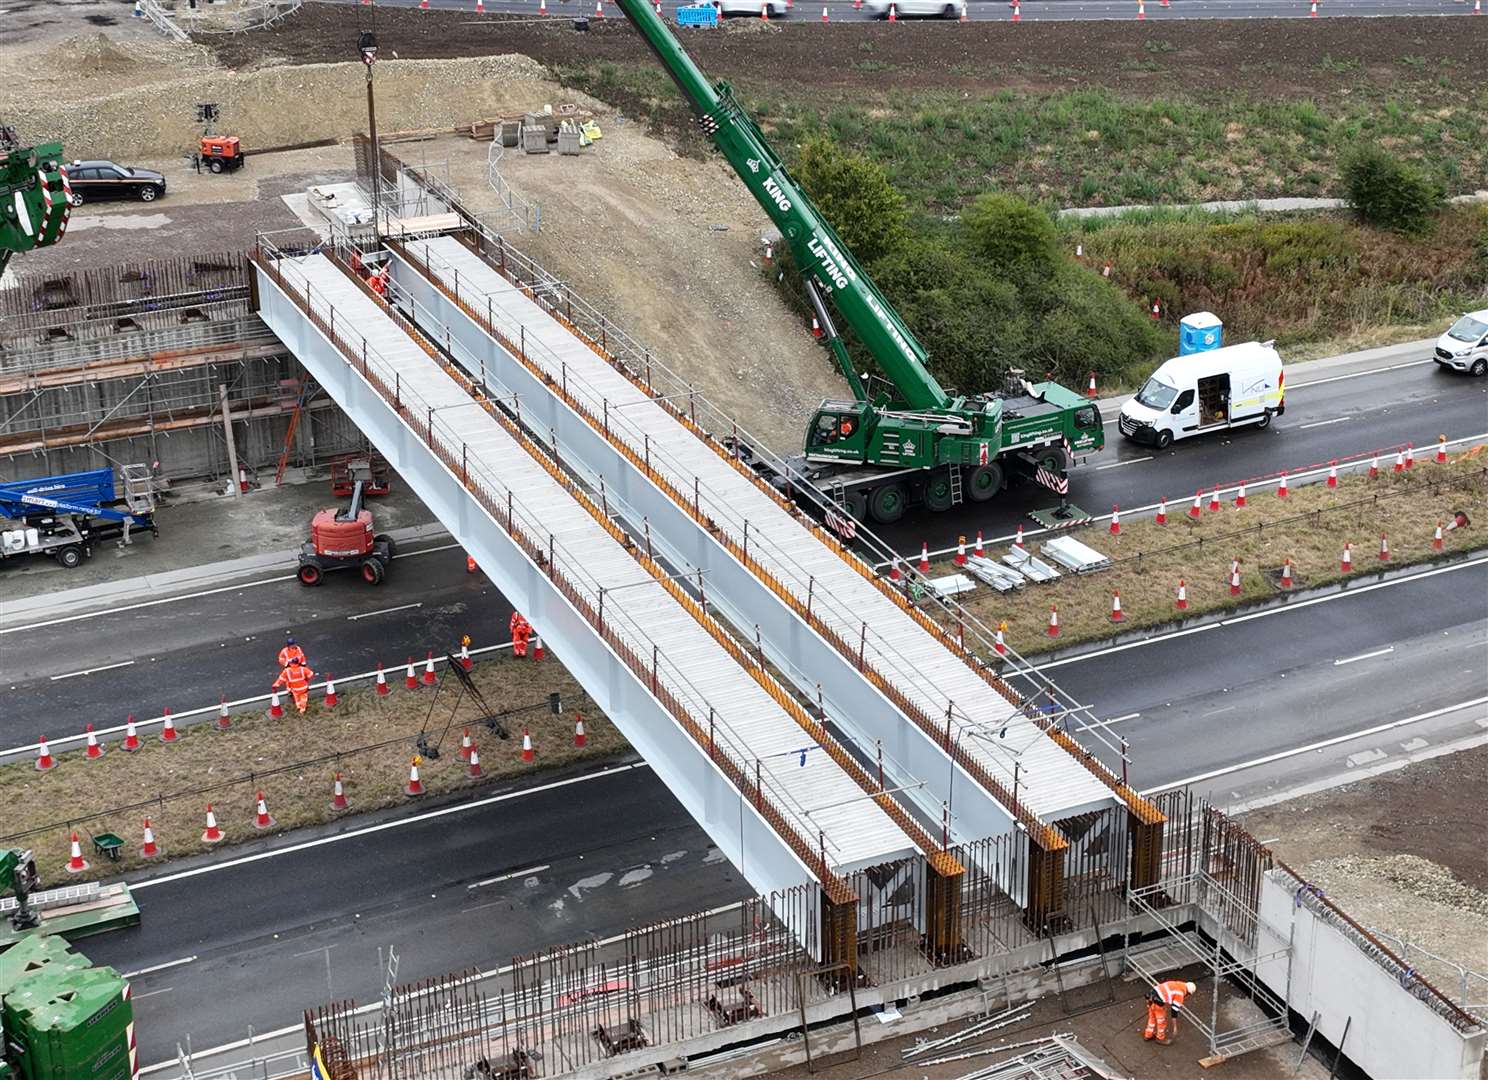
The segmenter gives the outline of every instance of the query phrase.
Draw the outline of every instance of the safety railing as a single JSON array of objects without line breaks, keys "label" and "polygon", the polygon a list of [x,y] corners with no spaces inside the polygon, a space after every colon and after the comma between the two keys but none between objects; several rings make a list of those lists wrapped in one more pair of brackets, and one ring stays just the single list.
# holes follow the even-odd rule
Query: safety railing
[{"label": "safety railing", "polygon": [[541,211],[539,205],[526,199],[515,191],[507,180],[501,175],[498,166],[504,152],[499,124],[488,155],[487,181],[510,220],[520,231],[539,232],[541,228]]},{"label": "safety railing", "polygon": [[277,337],[256,315],[244,314],[241,304],[229,301],[201,309],[205,321],[179,326],[145,330],[132,334],[117,334],[97,340],[43,345],[24,351],[11,351],[0,364],[0,379],[33,373],[90,372],[98,368],[154,359],[164,354],[173,357],[181,353],[253,348],[277,344]]},{"label": "safety railing", "polygon": [[684,729],[808,867],[814,867],[832,898],[848,898],[843,884],[831,873],[821,839],[813,846],[808,822],[794,820],[788,792],[764,771],[763,762],[751,752],[744,740],[716,724],[717,711],[626,610],[623,599],[604,600],[608,589],[585,569],[585,560],[560,545],[533,511],[479,459],[471,460],[463,442],[425,398],[399,374],[344,314],[338,322],[335,306],[288,263],[289,253],[280,249],[265,235],[260,235],[251,258],[395,411],[535,564],[542,568],[555,586]]}]

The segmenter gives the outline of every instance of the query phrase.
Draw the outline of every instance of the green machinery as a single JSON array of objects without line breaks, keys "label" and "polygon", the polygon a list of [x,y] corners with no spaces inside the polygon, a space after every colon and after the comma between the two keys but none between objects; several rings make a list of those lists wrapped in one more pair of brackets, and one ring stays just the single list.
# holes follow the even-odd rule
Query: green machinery
[{"label": "green machinery", "polygon": [[138,1075],[130,984],[112,969],[93,966],[61,937],[36,930],[39,919],[27,900],[39,884],[30,851],[0,851],[0,889],[8,884],[17,899],[9,920],[18,934],[0,943],[0,1080],[134,1080]]},{"label": "green machinery", "polygon": [[[1103,448],[1104,430],[1095,405],[1056,383],[1020,383],[1016,396],[988,394],[953,396],[928,372],[924,348],[786,169],[726,82],[710,84],[647,0],[617,0],[622,11],[641,34],[697,114],[698,122],[776,225],[795,258],[826,344],[852,392],[852,400],[825,401],[807,426],[801,471],[826,497],[825,502],[847,510],[851,519],[891,523],[916,503],[941,512],[968,498],[980,502],[993,498],[1014,476],[1032,479],[1065,496],[1068,490],[1067,472],[1073,454]],[[860,375],[836,329],[827,302],[855,330],[881,375]],[[828,514],[828,521],[842,533],[852,529],[838,514]]]},{"label": "green machinery", "polygon": [[56,243],[64,235],[70,212],[71,193],[63,167],[63,147],[55,142],[26,147],[20,145],[12,128],[0,127],[0,276],[12,255]]}]

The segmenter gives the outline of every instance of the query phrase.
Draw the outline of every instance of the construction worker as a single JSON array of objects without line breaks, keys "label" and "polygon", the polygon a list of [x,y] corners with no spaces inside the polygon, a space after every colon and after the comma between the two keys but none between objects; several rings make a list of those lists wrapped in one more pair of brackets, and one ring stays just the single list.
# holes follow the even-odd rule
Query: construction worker
[{"label": "construction worker", "polygon": [[514,611],[511,617],[509,626],[512,637],[513,653],[514,657],[523,657],[527,655],[528,642],[532,632],[532,627],[522,614]]},{"label": "construction worker", "polygon": [[1167,980],[1154,986],[1149,993],[1146,1025],[1144,1031],[1144,1040],[1155,1040],[1162,1044],[1171,1044],[1176,1037],[1177,1031],[1176,1019],[1189,995],[1196,993],[1196,984],[1177,980]]},{"label": "construction worker", "polygon": [[283,685],[291,694],[298,713],[304,713],[307,707],[310,682],[315,673],[304,664],[299,662],[292,662],[283,669],[279,677],[273,685],[273,689],[277,689]]},{"label": "construction worker", "polygon": [[278,652],[278,662],[281,669],[286,668],[295,663],[305,666],[308,662],[307,657],[302,648],[297,645],[293,635],[286,635],[286,645]]},{"label": "construction worker", "polygon": [[477,572],[478,566],[475,559],[471,555],[467,554],[466,567],[467,573],[473,574]]}]

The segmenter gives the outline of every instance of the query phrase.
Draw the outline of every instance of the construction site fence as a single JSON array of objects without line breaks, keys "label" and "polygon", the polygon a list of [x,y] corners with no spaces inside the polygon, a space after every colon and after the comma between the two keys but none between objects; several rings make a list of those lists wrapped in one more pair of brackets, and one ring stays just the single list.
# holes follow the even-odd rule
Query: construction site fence
[{"label": "construction site fence", "polygon": [[199,305],[247,297],[248,272],[241,252],[218,252],[147,260],[44,274],[18,274],[15,281],[0,290],[0,340],[30,329],[44,330],[55,326],[100,319],[126,318],[135,311]]},{"label": "construction site fence", "polygon": [[172,41],[183,44],[189,44],[191,39],[157,0],[138,0],[138,9],[158,31]]},{"label": "construction site fence", "polygon": [[[464,443],[433,406],[409,385],[355,327],[355,319],[338,315],[333,305],[291,267],[289,251],[278,246],[281,237],[260,234],[254,260],[340,352],[343,357],[461,482],[468,492],[543,572],[643,684],[786,842],[805,866],[817,868],[830,895],[841,888],[826,867],[832,860],[818,841],[818,831],[797,807],[789,791],[750,749],[747,741],[713,720],[717,711],[645,631],[643,625],[614,602],[604,604],[605,586],[591,575],[584,557],[561,546],[544,524],[542,515],[528,508],[490,467],[469,457]],[[315,250],[335,256],[325,243],[317,242]]]},{"label": "construction site fence", "polygon": [[[80,340],[53,340],[22,350],[13,348],[0,354],[0,380],[9,375],[75,371],[86,377],[95,370],[133,361],[147,361],[160,355],[199,351],[205,355],[214,350],[244,349],[278,344],[277,338],[258,317],[247,312],[245,299],[213,302],[192,310],[199,316],[183,324],[178,313],[146,312],[134,317],[139,326],[131,332],[121,332],[111,326],[109,336]],[[110,377],[105,369],[97,377]]]},{"label": "construction site fence", "polygon": [[1483,1026],[1488,1027],[1488,974],[1473,970],[1454,960],[1441,956],[1402,936],[1370,928],[1367,932],[1390,948],[1413,973],[1423,966],[1434,969],[1428,974],[1444,979],[1450,977],[1457,998],[1456,1004],[1462,1011],[1471,1015]]}]

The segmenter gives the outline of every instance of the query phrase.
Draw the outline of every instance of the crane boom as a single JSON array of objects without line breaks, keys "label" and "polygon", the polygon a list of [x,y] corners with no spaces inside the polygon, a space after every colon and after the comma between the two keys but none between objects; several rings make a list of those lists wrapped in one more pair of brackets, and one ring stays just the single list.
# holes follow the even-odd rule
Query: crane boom
[{"label": "crane boom", "polygon": [[[781,232],[810,290],[830,295],[842,318],[856,330],[866,349],[902,395],[896,405],[914,410],[940,410],[951,404],[949,396],[926,367],[926,351],[787,170],[754,121],[743,111],[727,82],[710,83],[647,0],[618,0],[619,7],[656,55],[698,117],[701,126]],[[824,326],[835,358],[859,401],[869,397],[845,349],[828,323]]]}]

